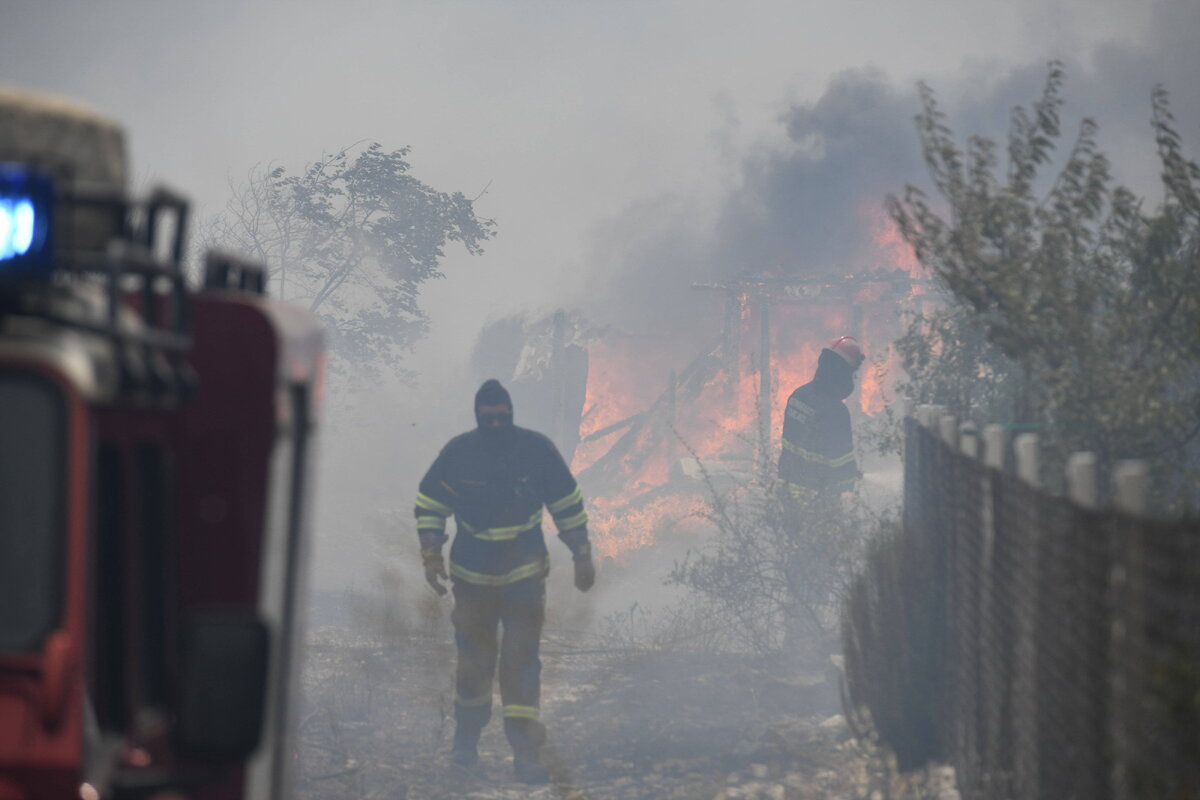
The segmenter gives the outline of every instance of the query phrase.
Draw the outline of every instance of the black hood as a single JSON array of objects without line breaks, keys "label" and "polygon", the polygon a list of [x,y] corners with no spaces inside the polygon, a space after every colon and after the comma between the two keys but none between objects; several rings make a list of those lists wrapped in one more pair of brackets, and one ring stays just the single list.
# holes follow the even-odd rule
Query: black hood
[{"label": "black hood", "polygon": [[[512,400],[507,390],[495,379],[489,379],[482,384],[475,396],[475,413],[477,424],[477,430],[485,443],[490,447],[507,448],[516,442],[516,429],[512,422]],[[508,424],[499,426],[485,425],[479,411],[480,406],[502,406],[508,406],[509,412]]]},{"label": "black hood", "polygon": [[846,361],[836,353],[828,349],[822,349],[819,357],[818,366],[812,382],[817,390],[841,400],[845,400],[854,390],[854,371]]},{"label": "black hood", "polygon": [[479,416],[479,407],[485,405],[507,405],[511,411],[513,406],[510,394],[497,379],[487,379],[480,387],[475,396],[474,403],[476,422],[482,426]]}]

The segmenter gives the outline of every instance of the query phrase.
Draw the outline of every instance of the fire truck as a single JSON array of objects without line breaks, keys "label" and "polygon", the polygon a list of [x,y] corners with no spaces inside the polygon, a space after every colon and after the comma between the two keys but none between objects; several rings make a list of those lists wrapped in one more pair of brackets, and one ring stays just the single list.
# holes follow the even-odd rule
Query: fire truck
[{"label": "fire truck", "polygon": [[136,201],[128,195],[123,133],[117,125],[70,102],[13,89],[0,89],[0,800],[184,797],[205,800],[288,797],[290,705],[294,687],[315,427],[321,403],[324,354],[320,330],[310,314],[267,297],[263,269],[234,257],[209,252],[198,280],[183,269],[189,204],[177,194],[161,188]]}]

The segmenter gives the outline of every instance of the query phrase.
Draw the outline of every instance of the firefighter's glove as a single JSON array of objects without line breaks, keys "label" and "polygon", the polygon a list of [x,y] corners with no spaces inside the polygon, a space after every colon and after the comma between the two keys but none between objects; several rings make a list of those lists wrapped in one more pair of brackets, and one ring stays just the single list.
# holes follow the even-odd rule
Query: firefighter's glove
[{"label": "firefighter's glove", "polygon": [[440,581],[449,580],[441,550],[443,542],[440,538],[421,536],[421,554],[424,567],[425,579],[438,595],[443,596],[449,591]]},{"label": "firefighter's glove", "polygon": [[440,553],[423,556],[425,577],[430,586],[441,596],[445,595],[449,589],[440,582],[448,579],[444,559]]},{"label": "firefighter's glove", "polygon": [[591,548],[586,527],[580,527],[559,534],[559,538],[568,546],[572,553],[574,564],[574,583],[577,589],[583,592],[588,591],[595,583],[595,568],[591,556]]},{"label": "firefighter's glove", "polygon": [[423,553],[424,570],[426,580],[433,589],[440,595],[445,595],[448,590],[440,581],[448,579],[444,559],[440,552]]},{"label": "firefighter's glove", "polygon": [[588,555],[582,558],[576,557],[574,560],[574,584],[577,589],[582,592],[586,592],[594,585],[595,579],[595,567],[591,557]]}]

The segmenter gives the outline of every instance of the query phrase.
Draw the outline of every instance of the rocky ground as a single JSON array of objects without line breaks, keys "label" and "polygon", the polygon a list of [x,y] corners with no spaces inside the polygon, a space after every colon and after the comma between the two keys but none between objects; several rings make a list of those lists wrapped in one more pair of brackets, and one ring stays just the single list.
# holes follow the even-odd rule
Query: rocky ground
[{"label": "rocky ground", "polygon": [[836,701],[836,689],[826,674],[793,670],[784,663],[742,656],[600,648],[577,636],[548,630],[543,655],[543,719],[550,733],[544,755],[552,775],[551,786],[531,788],[513,781],[510,754],[497,718],[484,733],[479,766],[471,769],[456,768],[447,758],[452,728],[452,643],[447,631],[439,627],[382,640],[329,625],[311,630],[303,679],[304,699],[296,745],[296,797],[303,799],[568,798],[595,800],[761,798],[870,800],[955,797],[945,777],[933,774],[906,781],[897,780],[878,751],[852,737]]}]

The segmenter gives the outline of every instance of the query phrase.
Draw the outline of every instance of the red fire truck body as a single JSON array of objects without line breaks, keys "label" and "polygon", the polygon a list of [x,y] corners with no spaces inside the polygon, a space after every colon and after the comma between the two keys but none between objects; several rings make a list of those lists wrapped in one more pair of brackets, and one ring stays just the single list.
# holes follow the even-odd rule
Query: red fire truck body
[{"label": "red fire truck body", "polygon": [[265,297],[263,271],[235,259],[209,254],[202,289],[189,289],[181,268],[187,204],[162,190],[142,204],[126,199],[120,179],[85,180],[88,153],[111,154],[114,126],[62,102],[0,90],[0,800],[180,797],[217,800],[287,797],[288,736],[309,506],[313,437],[321,400],[324,345],[311,315]]}]

